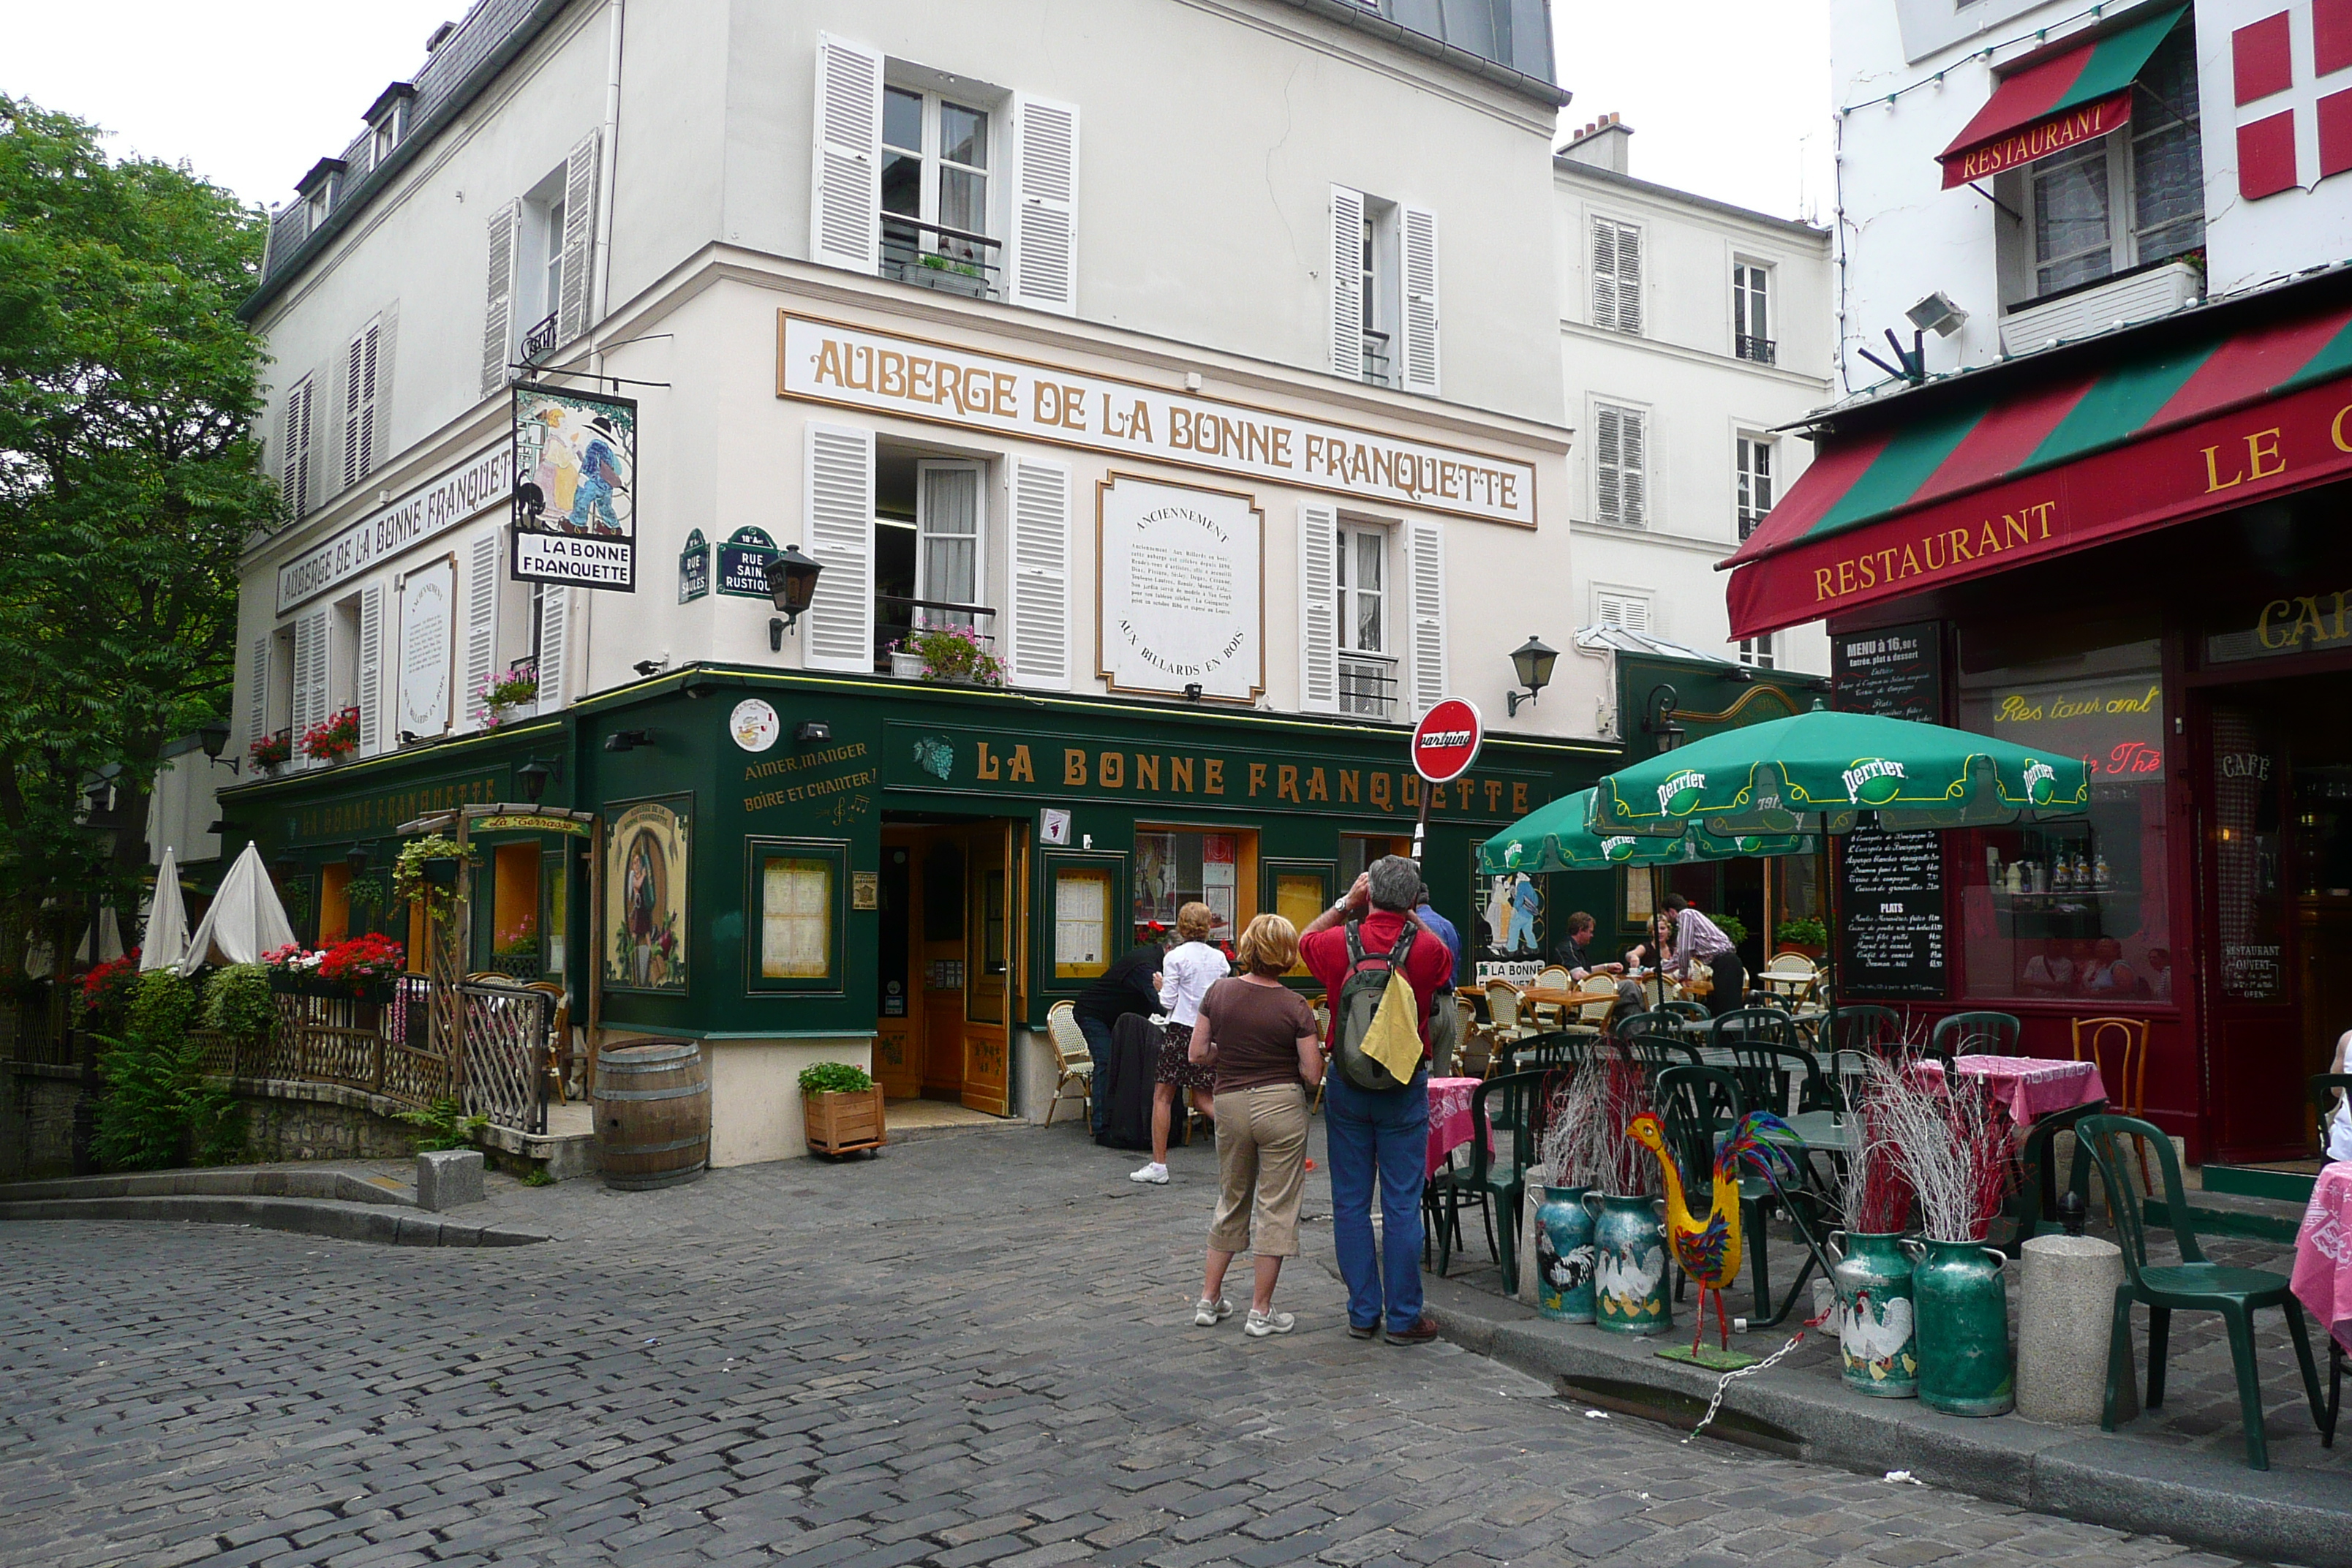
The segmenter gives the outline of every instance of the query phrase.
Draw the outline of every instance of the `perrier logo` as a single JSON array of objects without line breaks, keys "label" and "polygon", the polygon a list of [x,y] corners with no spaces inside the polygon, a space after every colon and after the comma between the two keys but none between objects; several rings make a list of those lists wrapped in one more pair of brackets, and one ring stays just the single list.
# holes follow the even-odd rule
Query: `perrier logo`
[{"label": "perrier logo", "polygon": [[2052,766],[2036,759],[2029,759],[2023,772],[2023,777],[2029,799],[2037,805],[2048,804],[2054,794],[2055,771]]},{"label": "perrier logo", "polygon": [[1699,805],[1706,785],[1706,775],[1698,771],[1684,770],[1670,776],[1658,789],[1659,806],[1663,812],[1678,816],[1687,816]]},{"label": "perrier logo", "polygon": [[1882,758],[1873,758],[1857,762],[1842,774],[1842,780],[1852,803],[1874,806],[1885,805],[1895,797],[1906,776],[1902,764]]},{"label": "perrier logo", "polygon": [[1636,840],[1632,836],[1618,836],[1602,840],[1601,847],[1605,859],[1613,862],[1621,862],[1629,859],[1636,849]]}]

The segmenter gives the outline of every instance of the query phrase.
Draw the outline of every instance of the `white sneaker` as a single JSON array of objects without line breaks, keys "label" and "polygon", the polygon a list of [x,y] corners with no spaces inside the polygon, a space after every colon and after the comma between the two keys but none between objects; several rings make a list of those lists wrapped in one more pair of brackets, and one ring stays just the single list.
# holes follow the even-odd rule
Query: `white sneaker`
[{"label": "white sneaker", "polygon": [[1265,1337],[1276,1334],[1286,1334],[1294,1329],[1296,1321],[1295,1316],[1289,1312],[1276,1310],[1261,1311],[1254,1308],[1250,1310],[1245,1321],[1244,1332],[1252,1337]]},{"label": "white sneaker", "polygon": [[1193,1321],[1195,1326],[1211,1327],[1231,1316],[1234,1309],[1223,1298],[1213,1300],[1204,1298],[1196,1301]]},{"label": "white sneaker", "polygon": [[1141,1184],[1168,1184],[1170,1181],[1169,1168],[1163,1163],[1154,1162],[1130,1173],[1130,1181]]}]

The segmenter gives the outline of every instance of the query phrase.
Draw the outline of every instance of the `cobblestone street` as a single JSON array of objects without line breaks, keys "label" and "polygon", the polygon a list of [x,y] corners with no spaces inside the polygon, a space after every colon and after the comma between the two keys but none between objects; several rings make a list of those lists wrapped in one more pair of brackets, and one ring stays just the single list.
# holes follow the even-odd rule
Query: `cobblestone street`
[{"label": "cobblestone street", "polygon": [[[1446,1345],[1409,1349],[1349,1341],[1332,1279],[1323,1163],[1310,1179],[1307,1253],[1282,1282],[1298,1331],[1262,1341],[1189,1326],[1213,1174],[1206,1145],[1174,1151],[1174,1184],[1140,1188],[1125,1178],[1134,1162],[1061,1127],[969,1132],[895,1145],[876,1162],[735,1168],[672,1193],[614,1194],[588,1181],[533,1191],[500,1178],[477,1215],[558,1233],[546,1246],[484,1251],[395,1249],[232,1228],[129,1224],[0,1226],[10,1270],[0,1331],[7,1403],[0,1439],[0,1563],[35,1565],[567,1563],[1022,1564],[1527,1563],[2218,1563],[2173,1545],[1709,1443],[1685,1448],[1664,1428],[1592,1416],[1517,1373]],[[1245,1269],[1227,1290],[1245,1306]]]}]

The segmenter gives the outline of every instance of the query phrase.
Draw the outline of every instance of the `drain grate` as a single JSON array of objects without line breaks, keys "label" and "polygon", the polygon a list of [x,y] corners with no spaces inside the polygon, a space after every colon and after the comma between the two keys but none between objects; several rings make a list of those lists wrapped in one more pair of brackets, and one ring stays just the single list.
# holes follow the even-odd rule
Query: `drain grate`
[{"label": "drain grate", "polygon": [[[1555,1378],[1556,1391],[1562,1399],[1661,1424],[1686,1436],[1706,1414],[1706,1399],[1622,1380],[1561,1375]],[[1799,1435],[1759,1417],[1727,1408],[1719,1412],[1704,1435],[1784,1458],[1803,1458],[1805,1444]]]}]

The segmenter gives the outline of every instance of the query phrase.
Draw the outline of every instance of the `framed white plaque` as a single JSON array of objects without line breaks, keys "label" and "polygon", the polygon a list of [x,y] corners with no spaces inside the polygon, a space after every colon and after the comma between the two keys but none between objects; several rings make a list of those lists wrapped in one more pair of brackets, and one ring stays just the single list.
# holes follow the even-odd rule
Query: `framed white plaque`
[{"label": "framed white plaque", "polygon": [[1098,585],[1097,672],[1114,690],[1179,696],[1196,685],[1202,697],[1250,702],[1264,690],[1263,514],[1249,494],[1160,483],[1115,473],[1097,484]]},{"label": "framed white plaque", "polygon": [[422,736],[445,734],[450,727],[454,668],[456,557],[451,555],[406,574],[400,587],[397,731]]}]

